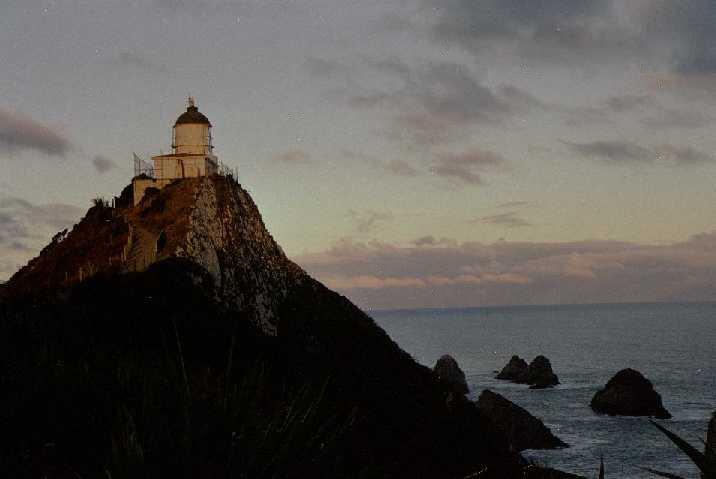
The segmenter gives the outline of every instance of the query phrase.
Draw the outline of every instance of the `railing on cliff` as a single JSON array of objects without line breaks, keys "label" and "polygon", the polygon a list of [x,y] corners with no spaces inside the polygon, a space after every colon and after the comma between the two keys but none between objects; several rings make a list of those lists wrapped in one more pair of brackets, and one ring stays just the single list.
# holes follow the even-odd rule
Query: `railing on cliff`
[{"label": "railing on cliff", "polygon": [[153,179],[155,174],[154,168],[152,164],[142,159],[135,153],[133,153],[134,173],[134,177],[145,175]]}]

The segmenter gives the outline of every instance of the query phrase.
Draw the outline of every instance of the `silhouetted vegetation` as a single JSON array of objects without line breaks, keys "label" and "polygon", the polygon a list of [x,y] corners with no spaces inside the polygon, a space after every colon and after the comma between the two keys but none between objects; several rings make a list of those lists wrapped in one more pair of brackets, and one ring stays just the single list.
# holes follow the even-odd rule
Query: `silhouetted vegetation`
[{"label": "silhouetted vegetation", "polygon": [[263,336],[238,314],[214,302],[211,279],[204,270],[187,261],[176,259],[159,263],[142,273],[98,275],[71,288],[62,296],[22,296],[0,303],[0,360],[2,364],[0,410],[0,464],[7,477],[134,477],[254,477],[465,477],[484,470],[480,477],[567,477],[560,473],[527,466],[519,456],[508,452],[503,440],[463,397],[446,404],[446,394],[427,368],[418,365],[348,300],[310,281],[293,293],[282,314],[279,337]]},{"label": "silhouetted vegetation", "polygon": [[[654,421],[649,422],[653,425],[678,447],[693,463],[702,472],[702,479],[716,479],[716,463],[713,452],[709,453],[708,449],[714,446],[706,443],[707,450],[703,453],[699,451],[693,446],[679,436]],[[658,476],[674,479],[685,479],[680,476],[670,473],[649,468],[644,469]]]}]

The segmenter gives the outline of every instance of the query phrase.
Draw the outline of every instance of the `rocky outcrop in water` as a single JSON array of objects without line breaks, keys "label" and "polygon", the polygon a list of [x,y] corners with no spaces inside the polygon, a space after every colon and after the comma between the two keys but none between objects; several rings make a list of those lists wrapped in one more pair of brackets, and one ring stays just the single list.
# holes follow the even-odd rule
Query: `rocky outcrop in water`
[{"label": "rocky outcrop in water", "polygon": [[453,392],[461,394],[467,394],[469,389],[467,384],[465,375],[454,358],[449,355],[444,355],[439,358],[434,367],[433,371],[437,378]]},{"label": "rocky outcrop in water", "polygon": [[542,422],[527,411],[498,394],[485,389],[481,394],[477,402],[478,409],[504,434],[511,447],[517,451],[529,449],[550,449],[568,447],[565,443],[555,436]]},{"label": "rocky outcrop in water", "polygon": [[523,359],[516,355],[513,355],[507,365],[500,371],[496,377],[496,379],[512,381],[513,382],[518,382],[525,376],[528,366],[527,362]]},{"label": "rocky outcrop in water", "polygon": [[550,361],[545,356],[539,355],[528,365],[525,360],[516,355],[511,358],[509,362],[500,372],[496,377],[496,379],[511,381],[520,384],[528,384],[533,389],[539,389],[552,387],[560,383],[558,378],[552,369]]},{"label": "rocky outcrop in water", "polygon": [[558,378],[552,369],[550,361],[545,356],[539,355],[530,364],[527,369],[525,381],[533,389],[539,389],[551,387],[559,384]]},{"label": "rocky outcrop in water", "polygon": [[628,416],[648,416],[663,419],[671,418],[670,414],[663,406],[661,396],[654,389],[653,384],[638,371],[629,368],[620,371],[608,381],[605,387],[597,392],[591,401],[590,406],[596,412],[602,414]]}]

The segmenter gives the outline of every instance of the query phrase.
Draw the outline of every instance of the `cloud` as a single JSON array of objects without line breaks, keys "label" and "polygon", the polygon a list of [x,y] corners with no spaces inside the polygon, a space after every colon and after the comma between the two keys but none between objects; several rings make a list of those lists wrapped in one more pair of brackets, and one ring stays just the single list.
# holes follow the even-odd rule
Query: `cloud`
[{"label": "cloud", "polygon": [[311,76],[322,78],[333,77],[337,75],[342,75],[346,73],[348,69],[342,64],[333,60],[329,60],[322,58],[311,56],[307,56],[304,61],[303,66]]},{"label": "cloud", "polygon": [[474,223],[484,224],[511,228],[531,226],[531,223],[518,215],[516,211],[509,212],[486,216],[477,219],[472,221]]},{"label": "cloud", "polygon": [[456,45],[482,62],[494,60],[516,62],[528,67],[552,65],[596,71],[605,67],[630,68],[637,64],[645,72],[671,72],[678,76],[701,77],[716,73],[716,30],[711,27],[716,14],[716,4],[711,0],[691,0],[684,2],[665,0],[636,0],[627,2],[620,0],[421,0],[421,13],[385,22],[385,29],[413,32],[422,37],[427,34],[443,51]]},{"label": "cloud", "polygon": [[424,278],[412,277],[381,277],[368,275],[349,277],[339,275],[326,277],[324,280],[329,287],[340,290],[365,289],[382,290],[388,288],[404,288],[408,287],[421,288],[427,288],[437,286],[474,285],[482,285],[490,283],[497,284],[527,284],[531,281],[526,277],[512,274],[496,275],[478,275],[463,274],[451,277],[443,276],[429,276]]},{"label": "cloud", "polygon": [[294,149],[283,152],[275,154],[272,159],[276,162],[288,164],[300,164],[310,162],[311,158],[309,154],[302,150]]},{"label": "cloud", "polygon": [[691,0],[687,2],[659,2],[659,7],[656,13],[646,18],[652,34],[658,34],[669,37],[676,46],[674,56],[677,72],[688,75],[710,74],[716,72],[716,52],[713,47],[716,42],[716,32],[713,28],[712,21],[716,16],[716,4],[709,0]]},{"label": "cloud", "polygon": [[381,223],[382,223],[394,220],[394,215],[389,211],[380,212],[373,210],[369,210],[359,211],[350,209],[346,216],[354,222],[356,231],[360,233],[365,233],[375,231]]},{"label": "cloud", "polygon": [[572,151],[585,157],[613,164],[621,164],[658,163],[687,166],[713,161],[713,157],[709,154],[697,150],[689,146],[675,146],[666,144],[651,148],[646,148],[630,142],[622,141],[594,141],[596,142],[578,143],[563,142]]},{"label": "cloud", "polygon": [[638,33],[638,28],[621,19],[639,16],[626,11],[612,8],[612,2],[605,0],[451,0],[425,0],[426,7],[436,12],[436,17],[431,26],[432,37],[438,42],[456,44],[479,57],[505,55],[514,55],[526,60],[564,64],[584,63],[598,59],[611,59],[645,51],[645,40]]},{"label": "cloud", "polygon": [[384,171],[393,175],[405,177],[412,177],[419,176],[422,172],[409,162],[402,160],[393,160],[385,161],[373,159],[368,163]]},{"label": "cloud", "polygon": [[384,166],[385,170],[393,174],[400,176],[417,176],[419,173],[419,171],[409,163],[405,161],[401,160],[392,160],[385,163]]},{"label": "cloud", "polygon": [[101,155],[97,155],[92,159],[92,163],[98,173],[103,174],[107,172],[116,167],[116,164],[111,160]]},{"label": "cloud", "polygon": [[606,99],[605,104],[612,111],[618,113],[628,112],[654,106],[655,102],[652,97],[645,95],[638,95],[629,94],[625,95],[612,96]]},{"label": "cloud", "polygon": [[169,73],[169,69],[165,66],[154,62],[137,52],[130,50],[123,50],[113,57],[109,59],[109,64],[113,65],[120,68],[126,68],[148,72],[161,73]]},{"label": "cloud", "polygon": [[644,126],[655,129],[682,128],[686,129],[693,128],[700,128],[712,123],[713,119],[709,116],[702,113],[686,110],[661,109],[654,115],[640,120]]},{"label": "cloud", "polygon": [[693,148],[688,146],[684,147],[678,147],[670,145],[661,145],[655,149],[656,156],[658,160],[664,160],[669,161],[675,164],[686,165],[698,164],[710,162],[714,160],[713,156],[707,153],[696,150]]},{"label": "cloud", "polygon": [[53,156],[65,156],[70,150],[72,146],[71,142],[60,132],[40,123],[21,113],[0,109],[0,152],[8,153],[18,150],[35,150]]},{"label": "cloud", "polygon": [[436,155],[436,160],[430,170],[434,174],[441,177],[458,180],[466,184],[473,185],[480,185],[484,184],[481,174],[485,171],[492,170],[499,170],[505,168],[506,160],[499,154],[491,151],[474,148],[461,153],[440,153]]},{"label": "cloud", "polygon": [[494,243],[464,242],[425,236],[405,246],[378,242],[365,243],[344,239],[327,251],[299,256],[294,259],[312,274],[365,307],[377,308],[424,307],[447,307],[456,306],[648,301],[716,300],[716,231],[693,236],[686,241],[670,244],[654,245],[614,241],[589,241],[550,243],[538,243],[501,241]]},{"label": "cloud", "polygon": [[15,197],[0,197],[0,257],[4,260],[0,266],[0,279],[7,278],[24,264],[42,248],[56,232],[68,227],[80,218],[82,212],[80,208],[65,204],[55,204],[35,205],[23,199]]},{"label": "cloud", "polygon": [[431,235],[426,235],[415,240],[410,243],[418,247],[425,246],[438,246],[443,245],[452,246],[456,246],[457,242],[453,239],[443,237],[438,239]]},{"label": "cloud", "polygon": [[652,151],[648,149],[627,141],[596,141],[584,143],[575,143],[565,142],[565,144],[574,152],[588,158],[595,159],[611,163],[617,163],[651,162],[655,159]]},{"label": "cloud", "polygon": [[365,162],[373,167],[378,168],[386,172],[397,176],[412,177],[420,175],[421,171],[408,161],[402,160],[380,160],[373,156],[360,151],[356,151],[346,148],[342,148],[339,153],[345,158],[352,161],[361,161]]},{"label": "cloud", "polygon": [[514,208],[518,207],[529,206],[531,203],[527,201],[509,201],[511,202],[506,202],[498,204],[496,208]]},{"label": "cloud", "polygon": [[513,86],[504,86],[494,89],[488,88],[464,65],[448,62],[435,62],[416,67],[396,59],[386,60],[366,60],[365,65],[376,73],[398,81],[401,86],[396,89],[355,94],[349,99],[349,104],[356,108],[367,108],[387,111],[391,118],[392,129],[386,134],[390,138],[402,141],[407,139],[419,145],[427,145],[444,143],[465,132],[465,128],[472,125],[494,125],[502,123],[517,113],[538,104],[537,100],[527,93]]},{"label": "cloud", "polygon": [[396,59],[389,61],[378,61],[368,62],[369,66],[386,75],[401,80],[403,84],[401,88],[393,91],[358,96],[353,99],[353,103],[358,106],[375,106],[383,104],[389,104],[402,107],[408,111],[428,113],[452,123],[474,122],[491,123],[497,121],[500,115],[507,113],[509,107],[506,102],[478,81],[470,71],[463,65],[447,62],[431,63],[425,66],[414,67]]}]

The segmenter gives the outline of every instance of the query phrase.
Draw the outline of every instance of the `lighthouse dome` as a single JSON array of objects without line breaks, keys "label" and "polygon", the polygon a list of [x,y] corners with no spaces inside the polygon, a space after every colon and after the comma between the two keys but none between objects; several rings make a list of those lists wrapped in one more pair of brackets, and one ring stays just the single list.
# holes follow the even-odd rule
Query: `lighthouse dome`
[{"label": "lighthouse dome", "polygon": [[187,124],[201,124],[211,126],[211,124],[206,116],[200,112],[199,113],[198,107],[195,106],[193,98],[190,97],[187,108],[187,110],[178,117],[174,125]]}]

